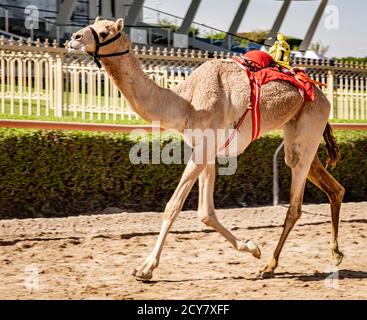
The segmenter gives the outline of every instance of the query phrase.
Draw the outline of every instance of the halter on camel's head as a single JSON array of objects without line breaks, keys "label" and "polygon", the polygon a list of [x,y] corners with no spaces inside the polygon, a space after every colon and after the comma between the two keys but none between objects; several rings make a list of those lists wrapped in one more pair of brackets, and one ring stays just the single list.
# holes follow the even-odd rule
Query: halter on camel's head
[{"label": "halter on camel's head", "polygon": [[124,55],[129,53],[129,45],[127,41],[125,50],[116,50],[116,43],[122,36],[122,32],[124,25],[123,19],[118,19],[116,22],[108,20],[101,20],[98,16],[92,25],[84,28],[73,34],[68,45],[69,51],[81,50],[91,55],[99,68],[101,67],[100,58],[105,57],[110,57]]}]

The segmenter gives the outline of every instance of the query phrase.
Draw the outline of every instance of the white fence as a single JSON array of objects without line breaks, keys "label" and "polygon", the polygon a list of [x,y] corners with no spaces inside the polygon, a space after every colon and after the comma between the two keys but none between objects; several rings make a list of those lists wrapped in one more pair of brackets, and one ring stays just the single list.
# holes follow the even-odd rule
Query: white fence
[{"label": "white fence", "polygon": [[[31,116],[51,118],[67,117],[71,119],[86,120],[112,120],[117,121],[140,118],[129,107],[126,100],[111,82],[105,72],[97,68],[89,56],[77,54],[70,54],[63,48],[58,47],[54,41],[51,45],[47,40],[43,43],[37,41],[36,44],[10,41],[0,38],[0,114],[14,116]],[[325,91],[333,106],[330,117],[340,119],[367,119],[367,64],[339,64],[332,66],[327,61],[295,60],[295,65],[306,66],[309,70],[311,77],[327,84]],[[225,57],[224,53],[216,53],[210,58],[207,52],[195,51],[153,48],[148,49],[135,47],[134,51],[141,60],[145,72],[162,87],[170,87],[187,78],[191,71],[208,59]]]}]

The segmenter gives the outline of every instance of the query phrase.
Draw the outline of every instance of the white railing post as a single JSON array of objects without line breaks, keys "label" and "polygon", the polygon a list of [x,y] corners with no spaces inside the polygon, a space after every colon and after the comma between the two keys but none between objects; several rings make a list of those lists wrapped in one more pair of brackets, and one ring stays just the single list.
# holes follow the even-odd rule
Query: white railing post
[{"label": "white railing post", "polygon": [[334,83],[335,75],[334,70],[330,69],[329,68],[327,75],[327,84],[328,96],[327,96],[331,106],[330,117],[330,118],[334,118]]},{"label": "white railing post", "polygon": [[64,87],[63,82],[64,77],[63,76],[63,56],[62,54],[58,54],[56,55],[55,76],[55,116],[58,117],[62,117]]},{"label": "white railing post", "polygon": [[[62,117],[66,108],[72,107],[74,117],[86,118],[86,113],[90,113],[90,119],[94,119],[95,111],[99,120],[108,119],[117,119],[117,115],[139,118],[137,114],[129,108],[127,101],[117,90],[107,76],[97,69],[86,56],[67,53],[65,49],[58,46],[56,39],[50,47],[47,40],[43,46],[38,39],[35,44],[29,39],[25,45],[12,39],[6,41],[0,35],[0,112],[5,113],[37,115],[51,115],[51,109],[56,117]],[[317,80],[327,84],[323,91],[327,96],[331,105],[330,117],[342,119],[367,119],[367,89],[366,85],[367,65],[352,64],[337,62],[333,65],[308,60],[303,62],[298,61],[297,65],[309,67],[312,72],[311,76]],[[169,88],[188,77],[190,71],[196,68],[209,59],[208,53],[196,50],[183,50],[152,48],[144,48],[133,50],[142,61],[145,71],[158,85]],[[214,52],[214,58],[223,58],[228,56],[221,52]],[[167,39],[171,39],[171,32],[167,29]],[[68,95],[64,97],[66,88]]]},{"label": "white railing post", "polygon": [[0,59],[0,77],[1,95],[1,113],[5,113],[5,102],[6,96],[5,89],[6,85],[5,68],[5,60],[2,53],[1,52]]},{"label": "white railing post", "polygon": [[273,206],[277,206],[279,203],[279,174],[277,160],[278,155],[284,145],[284,140],[283,140],[276,150],[273,157]]}]

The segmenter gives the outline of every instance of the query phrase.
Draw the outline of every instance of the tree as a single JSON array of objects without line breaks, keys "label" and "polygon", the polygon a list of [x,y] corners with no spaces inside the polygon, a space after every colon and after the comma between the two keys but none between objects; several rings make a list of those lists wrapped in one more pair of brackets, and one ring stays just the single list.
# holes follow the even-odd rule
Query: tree
[{"label": "tree", "polygon": [[317,41],[319,42],[313,43],[311,44],[310,49],[311,50],[318,54],[318,55],[325,56],[326,53],[329,48],[329,46],[325,45],[323,45],[321,41]]},{"label": "tree", "polygon": [[[269,32],[270,31],[262,30],[254,30],[256,31],[246,32],[241,32],[237,33],[237,36],[242,37],[237,39],[239,40],[239,41],[247,44],[250,41],[248,40],[255,42],[263,44]],[[243,38],[247,38],[245,39],[241,39]]]},{"label": "tree", "polygon": [[[236,34],[238,35],[237,42],[238,42],[240,46],[247,46],[249,42],[253,41],[253,42],[257,43],[264,44],[265,41],[270,31],[266,30],[254,30],[256,31],[246,32],[241,32]],[[302,41],[301,39],[289,36],[288,35],[287,40],[287,41],[291,48],[291,50],[298,50],[299,47]]]},{"label": "tree", "polygon": [[[178,30],[178,26],[176,24],[172,23],[169,21],[165,19],[161,19],[158,25],[163,28],[169,28],[172,32],[176,32]],[[196,36],[199,32],[199,29],[195,27],[190,27],[189,30],[188,35],[192,37],[192,36]]]},{"label": "tree", "polygon": [[354,57],[348,56],[350,57],[346,57],[338,58],[334,57],[333,59],[337,61],[348,62],[366,63],[367,63],[367,57]]},{"label": "tree", "polygon": [[158,25],[163,28],[168,28],[172,30],[174,32],[176,32],[178,28],[178,26],[165,19],[161,19],[161,21],[160,19]]},{"label": "tree", "polygon": [[218,33],[214,33],[205,35],[204,38],[208,39],[217,40],[224,40],[226,36],[226,33],[224,32],[220,32]]}]

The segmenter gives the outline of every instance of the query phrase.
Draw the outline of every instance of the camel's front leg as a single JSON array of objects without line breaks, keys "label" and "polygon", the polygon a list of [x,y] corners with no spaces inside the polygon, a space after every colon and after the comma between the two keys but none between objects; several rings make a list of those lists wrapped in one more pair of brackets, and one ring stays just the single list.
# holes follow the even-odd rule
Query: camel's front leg
[{"label": "camel's front leg", "polygon": [[139,279],[148,280],[152,278],[152,271],[158,266],[161,253],[165,240],[168,234],[168,232],[174,221],[180,212],[185,201],[189,193],[201,172],[205,166],[204,164],[197,164],[190,160],[186,167],[179,183],[173,195],[167,204],[163,216],[163,222],[158,239],[152,252],[147,258],[142,265],[136,268],[132,274]]},{"label": "camel's front leg", "polygon": [[219,222],[216,216],[215,212],[214,199],[215,171],[215,164],[208,164],[201,173],[199,177],[199,200],[198,215],[201,221],[207,225],[211,227],[217,231],[225,238],[229,241],[236,250],[245,252],[249,252],[258,259],[262,255],[260,250],[256,244],[250,240],[246,241],[242,241],[238,239],[227,229]]}]

